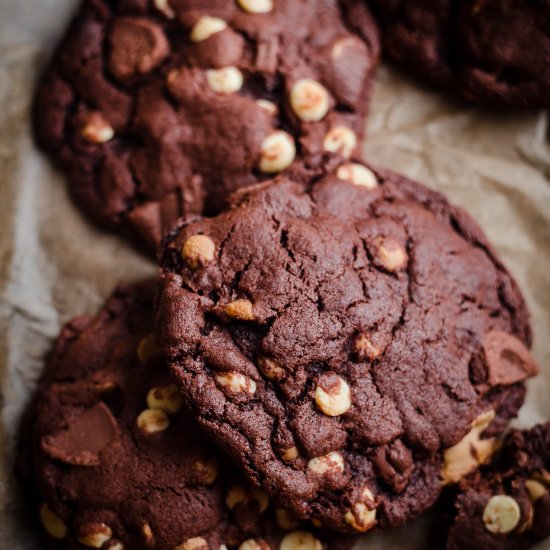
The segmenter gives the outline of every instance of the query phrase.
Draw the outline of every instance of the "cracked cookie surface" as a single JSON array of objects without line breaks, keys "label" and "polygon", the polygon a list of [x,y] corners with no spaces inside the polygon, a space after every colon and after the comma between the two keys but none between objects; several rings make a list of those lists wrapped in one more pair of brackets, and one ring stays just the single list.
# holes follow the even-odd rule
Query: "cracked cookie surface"
[{"label": "cracked cookie surface", "polygon": [[514,107],[538,108],[550,105],[550,1],[544,0],[372,0],[371,4],[379,16],[385,50],[391,58],[438,85],[459,90],[466,99],[491,105],[497,104]]},{"label": "cracked cookie surface", "polygon": [[284,176],[236,194],[232,208],[215,218],[181,221],[166,237],[163,254],[163,288],[159,302],[158,322],[163,350],[195,417],[215,442],[225,449],[251,480],[303,518],[312,518],[333,529],[364,532],[376,526],[385,528],[402,523],[424,511],[438,496],[442,483],[453,483],[492,454],[498,434],[524,401],[523,380],[538,370],[527,348],[531,338],[526,307],[518,289],[473,220],[436,193],[393,173],[374,171],[358,162],[320,169],[306,186]]},{"label": "cracked cookie surface", "polygon": [[93,219],[153,248],[159,243],[163,227],[185,214],[219,211],[230,192],[292,167],[295,157],[315,165],[324,154],[352,155],[362,139],[373,73],[379,57],[378,30],[365,4],[351,0],[262,1],[259,6],[233,0],[86,0],[56,53],[36,93],[34,116],[38,142],[68,174],[71,192]]},{"label": "cracked cookie surface", "polygon": [[524,431],[513,430],[508,434],[502,449],[492,462],[474,474],[464,479],[446,499],[449,526],[446,550],[490,549],[501,550],[520,550],[528,548],[550,535],[550,428],[550,423],[545,423]]},{"label": "cracked cookie surface", "polygon": [[249,550],[292,549],[293,539],[305,540],[310,550],[332,549],[347,550],[352,546],[352,538],[322,533],[274,506],[265,493],[246,484],[218,450],[209,443],[186,411],[183,400],[160,357],[153,330],[153,297],[156,284],[145,283],[119,288],[97,316],[77,318],[67,325],[58,339],[26,419],[20,466],[50,547],[69,549],[100,548],[113,550],[134,549],[179,550]]}]

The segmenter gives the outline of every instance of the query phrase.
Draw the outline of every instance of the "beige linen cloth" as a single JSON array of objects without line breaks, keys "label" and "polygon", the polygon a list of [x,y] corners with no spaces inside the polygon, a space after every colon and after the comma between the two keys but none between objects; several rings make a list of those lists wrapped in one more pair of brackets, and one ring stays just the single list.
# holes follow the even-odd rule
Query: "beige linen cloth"
[{"label": "beige linen cloth", "polygon": [[[77,0],[0,0],[0,548],[8,550],[40,548],[30,529],[13,472],[13,457],[19,418],[42,368],[45,356],[62,323],[79,314],[94,312],[118,282],[136,279],[155,272],[155,265],[115,236],[99,232],[84,219],[69,200],[62,177],[34,147],[30,130],[29,111],[34,83],[77,4]],[[372,162],[403,173],[447,194],[452,201],[468,209],[482,226],[520,284],[531,309],[535,340],[534,353],[542,368],[541,376],[529,384],[528,399],[516,424],[524,426],[550,418],[550,156],[548,112],[504,114],[479,110],[456,99],[426,88],[384,65],[378,74],[365,154]],[[366,536],[356,547],[368,549],[425,549],[430,520],[424,518],[391,533]],[[538,546],[550,550],[550,540]]]}]

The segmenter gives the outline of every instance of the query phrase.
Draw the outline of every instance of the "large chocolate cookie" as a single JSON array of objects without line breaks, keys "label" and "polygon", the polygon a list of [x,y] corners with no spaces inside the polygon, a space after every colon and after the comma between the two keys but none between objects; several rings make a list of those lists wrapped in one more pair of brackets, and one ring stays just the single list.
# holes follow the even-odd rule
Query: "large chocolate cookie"
[{"label": "large chocolate cookie", "polygon": [[446,550],[519,550],[527,548],[550,535],[550,424],[546,423],[524,432],[513,429],[505,441],[503,450],[491,464],[463,480],[457,487],[450,499],[450,524]]},{"label": "large chocolate cookie", "polygon": [[264,492],[243,483],[216,449],[211,447],[183,407],[183,401],[159,356],[152,330],[153,285],[139,285],[119,289],[95,318],[79,318],[68,324],[58,340],[28,415],[21,464],[33,499],[41,499],[36,504],[51,547],[73,549],[90,547],[107,549],[208,550],[234,549],[247,550],[315,550],[351,547],[351,539],[320,534],[311,526],[306,528],[284,511],[275,509]]},{"label": "large chocolate cookie", "polygon": [[371,0],[381,22],[384,45],[389,56],[439,85],[458,90],[468,99],[482,103],[534,108],[550,106],[550,0]]},{"label": "large chocolate cookie", "polygon": [[359,163],[347,163],[321,174],[305,188],[284,176],[237,194],[233,208],[215,218],[180,223],[167,236],[163,254],[164,280],[159,313],[160,336],[169,364],[200,423],[254,481],[303,518],[313,518],[334,529],[365,531],[376,525],[384,528],[401,523],[423,511],[437,498],[442,482],[454,482],[490,455],[498,433],[524,400],[523,380],[538,370],[528,351],[530,332],[526,307],[515,284],[472,219],[436,193],[396,175],[372,171]]},{"label": "large chocolate cookie", "polygon": [[377,29],[364,3],[351,0],[145,0],[86,0],[51,63],[36,94],[35,117],[38,142],[68,172],[72,194],[93,218],[153,247],[160,241],[163,226],[184,214],[218,211],[232,190],[260,181],[290,166],[296,157],[315,165],[324,154],[339,153],[347,157],[356,149],[363,134],[373,72],[379,55]]}]

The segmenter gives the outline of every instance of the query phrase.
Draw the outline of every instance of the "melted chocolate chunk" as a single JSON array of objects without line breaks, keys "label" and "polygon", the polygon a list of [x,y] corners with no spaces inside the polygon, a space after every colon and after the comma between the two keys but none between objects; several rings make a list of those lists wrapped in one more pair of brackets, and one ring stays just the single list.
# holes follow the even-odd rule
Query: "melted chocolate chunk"
[{"label": "melted chocolate chunk", "polygon": [[68,464],[87,466],[95,466],[100,465],[99,453],[117,437],[117,424],[110,411],[103,402],[99,402],[79,416],[70,421],[67,429],[42,438],[42,449],[50,456]]}]

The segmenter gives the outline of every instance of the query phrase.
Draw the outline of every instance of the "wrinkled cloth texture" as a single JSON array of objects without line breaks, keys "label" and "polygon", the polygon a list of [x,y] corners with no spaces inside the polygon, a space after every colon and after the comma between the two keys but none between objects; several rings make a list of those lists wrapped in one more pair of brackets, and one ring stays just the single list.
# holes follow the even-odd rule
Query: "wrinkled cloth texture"
[{"label": "wrinkled cloth texture", "polygon": [[[75,315],[95,312],[119,281],[132,281],[155,272],[155,265],[120,239],[92,228],[69,200],[62,175],[36,150],[31,137],[29,113],[34,84],[77,5],[77,0],[36,1],[0,0],[0,221],[0,547],[27,550],[41,547],[30,527],[13,470],[14,452],[20,418],[61,324]],[[419,85],[407,77],[384,66],[378,72],[368,128],[369,137],[364,152],[372,163],[395,170],[448,195],[452,202],[467,209],[480,224],[521,287],[531,310],[534,335],[534,354],[541,366],[541,376],[528,383],[529,394],[516,425],[524,427],[550,418],[550,269],[550,154],[548,113],[503,113],[477,109],[453,97]],[[368,535],[356,548],[381,549],[385,547],[414,549],[427,547],[430,516],[389,533]],[[549,540],[535,548],[550,548]]]}]

